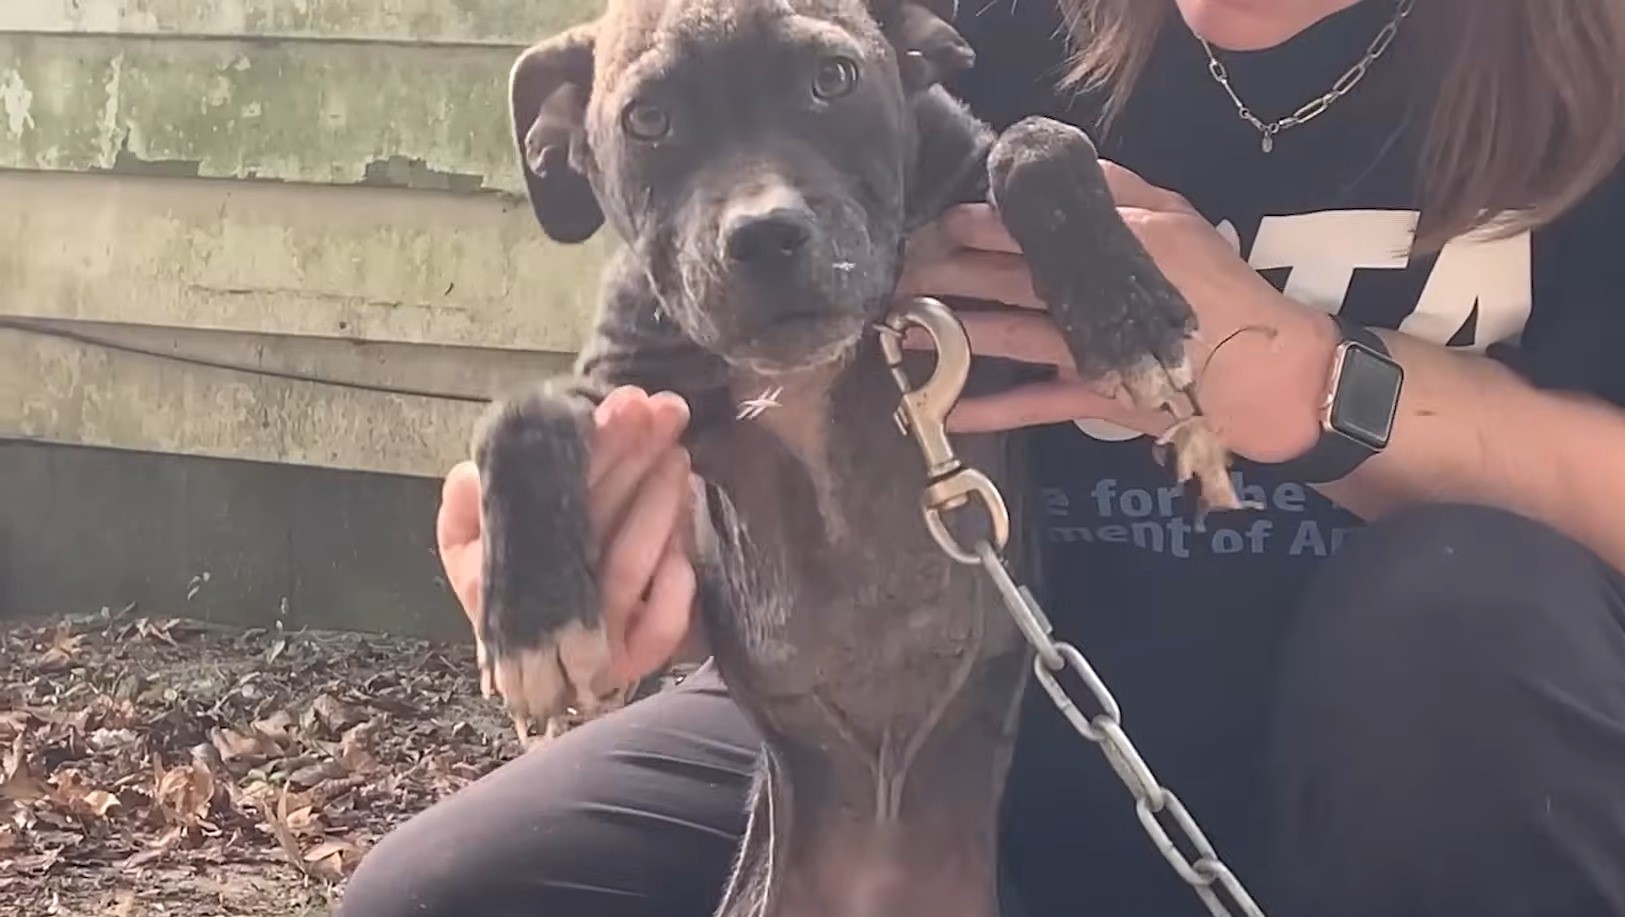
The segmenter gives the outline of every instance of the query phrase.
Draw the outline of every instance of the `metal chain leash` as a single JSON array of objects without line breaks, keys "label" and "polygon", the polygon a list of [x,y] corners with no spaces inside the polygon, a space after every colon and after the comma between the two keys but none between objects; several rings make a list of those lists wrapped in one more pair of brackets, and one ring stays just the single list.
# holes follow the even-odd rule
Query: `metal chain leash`
[{"label": "metal chain leash", "polygon": [[1320,115],[1332,104],[1350,92],[1364,77],[1372,64],[1382,56],[1394,39],[1401,23],[1412,11],[1414,0],[1398,0],[1394,15],[1375,36],[1363,57],[1340,76],[1329,91],[1305,104],[1289,116],[1267,123],[1258,118],[1242,100],[1232,86],[1228,72],[1206,40],[1198,37],[1208,57],[1210,74],[1229,96],[1236,107],[1238,116],[1261,133],[1261,150],[1267,154],[1273,150],[1275,136],[1285,130],[1302,124]]},{"label": "metal chain leash", "polygon": [[[1033,673],[1056,707],[1081,735],[1097,745],[1132,795],[1139,820],[1155,846],[1215,917],[1237,914],[1263,917],[1263,912],[1220,857],[1176,794],[1159,782],[1122,727],[1122,708],[1077,646],[1053,639],[1050,621],[1029,589],[1013,580],[1000,554],[1009,538],[1010,517],[1001,493],[984,473],[961,463],[948,440],[945,423],[968,378],[971,356],[968,337],[957,317],[939,300],[923,297],[910,300],[879,325],[881,348],[902,397],[897,416],[899,426],[914,436],[928,465],[928,483],[921,497],[927,528],[946,555],[961,563],[983,568],[1024,637],[1035,650]],[[902,339],[910,327],[920,327],[930,335],[936,347],[937,364],[930,378],[916,388],[903,370]],[[992,524],[992,535],[967,550],[945,525],[945,514],[969,506],[973,499],[980,501]],[[1085,714],[1057,677],[1068,670],[1083,682],[1099,711]],[[1176,844],[1176,835],[1189,846],[1193,856]]]}]

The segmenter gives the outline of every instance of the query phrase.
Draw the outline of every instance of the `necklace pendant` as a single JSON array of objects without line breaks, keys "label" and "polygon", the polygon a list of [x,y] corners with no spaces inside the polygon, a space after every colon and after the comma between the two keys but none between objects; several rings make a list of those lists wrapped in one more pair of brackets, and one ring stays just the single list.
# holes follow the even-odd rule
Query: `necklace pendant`
[{"label": "necklace pendant", "polygon": [[1274,145],[1273,134],[1267,133],[1263,133],[1261,140],[1261,149],[1264,154],[1272,153]]}]

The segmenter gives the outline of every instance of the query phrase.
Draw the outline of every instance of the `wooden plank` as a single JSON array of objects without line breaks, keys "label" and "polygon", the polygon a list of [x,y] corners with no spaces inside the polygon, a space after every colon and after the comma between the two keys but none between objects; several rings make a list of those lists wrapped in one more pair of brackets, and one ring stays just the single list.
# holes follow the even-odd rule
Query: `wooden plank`
[{"label": "wooden plank", "polygon": [[427,42],[489,42],[523,44],[590,17],[601,7],[598,0],[281,0],[10,0],[0,4],[0,31],[195,35],[200,34]]},{"label": "wooden plank", "polygon": [[151,37],[80,37],[65,35],[0,34],[0,168],[63,171],[110,171],[190,177],[251,179],[332,184],[386,184],[435,190],[524,192],[508,125],[506,78],[516,53],[503,47],[421,47],[300,41],[176,40]]},{"label": "wooden plank", "polygon": [[[0,329],[0,437],[69,444],[435,477],[467,454],[468,437],[484,404],[287,379],[208,366],[31,333]],[[311,352],[310,341],[75,324],[68,330],[140,349],[285,372],[305,372],[354,383],[401,386],[460,394],[498,392],[566,367],[567,356],[498,354],[446,348],[394,348],[359,359],[335,359],[333,349],[343,342],[323,342],[329,353]]]},{"label": "wooden plank", "polygon": [[565,353],[579,349],[592,316],[605,242],[565,247],[545,241],[526,204],[490,197],[351,187],[283,186],[267,183],[211,182],[114,175],[0,173],[0,315]]},{"label": "wooden plank", "polygon": [[259,373],[293,379],[320,379],[336,387],[392,389],[402,392],[432,393],[449,400],[480,400],[503,396],[539,379],[568,371],[573,360],[572,354],[256,334],[125,324],[29,319],[5,331],[86,342],[211,369],[234,366],[244,373]]}]

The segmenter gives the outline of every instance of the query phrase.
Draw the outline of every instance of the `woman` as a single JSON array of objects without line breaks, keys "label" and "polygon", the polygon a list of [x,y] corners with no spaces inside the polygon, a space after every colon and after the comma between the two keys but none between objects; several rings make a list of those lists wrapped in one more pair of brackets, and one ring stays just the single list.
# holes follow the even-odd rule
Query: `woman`
[{"label": "woman", "polygon": [[[981,59],[958,92],[996,125],[1043,113],[1097,129],[1121,213],[1202,316],[1202,398],[1238,454],[1241,494],[1264,508],[1215,518],[1200,532],[1143,439],[1161,424],[1065,380],[1065,351],[1036,304],[1016,250],[986,207],[961,207],[928,232],[905,279],[908,290],[1036,307],[967,319],[977,350],[1061,363],[1064,381],[963,402],[953,422],[965,431],[1040,426],[1052,570],[1048,604],[1060,634],[1084,646],[1124,706],[1130,734],[1269,912],[1292,915],[1596,915],[1625,913],[1625,467],[1625,364],[1609,358],[1625,341],[1625,263],[1614,240],[1625,217],[1625,1],[1607,0],[1098,0],[971,3],[959,18]],[[343,915],[708,915],[735,846],[755,740],[711,673],[563,737],[416,819],[373,851],[349,889]],[[1199,905],[1141,834],[1125,792],[1097,755],[1033,692],[1009,792],[1003,854],[1028,912],[1199,914]],[[624,390],[598,412],[596,505],[621,523],[604,541],[630,595],[655,578],[670,585],[633,608],[605,609],[628,628],[627,669],[645,672],[670,655],[688,630],[692,578],[676,537],[687,459],[675,445],[687,409],[671,396]],[[1369,326],[1404,371],[1390,443],[1328,474],[1308,474],[1301,459],[1322,441],[1320,405],[1347,324]],[[440,530],[445,565],[466,608],[478,601],[477,481],[465,466],[447,478]],[[1083,42],[1066,91],[1054,87],[1068,66],[1062,19]]]}]

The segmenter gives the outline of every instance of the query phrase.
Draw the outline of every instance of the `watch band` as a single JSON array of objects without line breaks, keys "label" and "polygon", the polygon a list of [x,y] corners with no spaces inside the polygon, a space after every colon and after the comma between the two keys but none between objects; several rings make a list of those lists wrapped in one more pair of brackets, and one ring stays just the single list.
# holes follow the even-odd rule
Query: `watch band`
[{"label": "watch band", "polygon": [[1333,314],[1342,337],[1334,362],[1330,383],[1320,417],[1320,437],[1308,452],[1294,459],[1271,465],[1279,474],[1310,484],[1330,483],[1346,477],[1372,456],[1380,452],[1387,443],[1373,444],[1341,428],[1337,421],[1338,405],[1345,398],[1350,386],[1361,384],[1361,380],[1353,379],[1346,372],[1350,347],[1363,348],[1400,374],[1394,383],[1392,397],[1396,403],[1402,373],[1382,339],[1371,330],[1343,316]]}]

